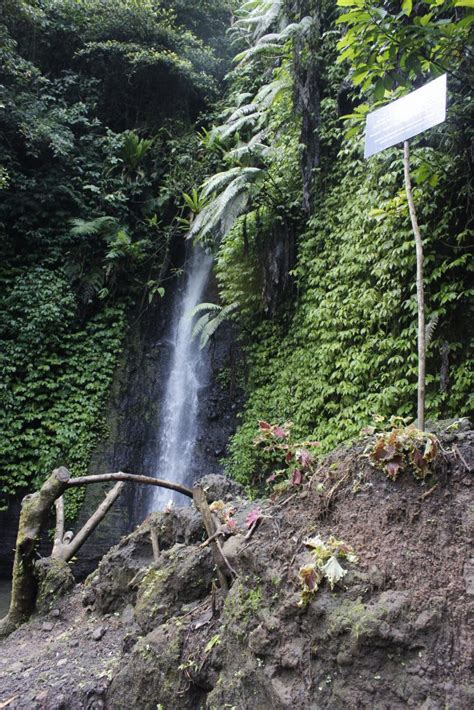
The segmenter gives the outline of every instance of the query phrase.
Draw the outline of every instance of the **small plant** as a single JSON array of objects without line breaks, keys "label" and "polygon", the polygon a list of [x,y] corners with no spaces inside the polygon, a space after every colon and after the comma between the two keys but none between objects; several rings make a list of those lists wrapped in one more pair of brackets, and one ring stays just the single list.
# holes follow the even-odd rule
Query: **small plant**
[{"label": "small plant", "polygon": [[326,578],[331,589],[346,575],[347,570],[342,567],[337,558],[344,559],[355,564],[358,560],[352,547],[330,535],[326,542],[319,536],[315,536],[304,541],[305,546],[311,550],[313,561],[301,567],[298,574],[303,587],[299,606],[306,606],[317,591],[322,581]]},{"label": "small plant", "polygon": [[375,417],[375,422],[378,427],[368,427],[362,432],[368,434],[374,434],[377,428],[384,428],[376,434],[375,439],[367,448],[365,453],[374,467],[383,471],[392,480],[396,480],[402,471],[406,470],[412,472],[415,478],[423,480],[430,474],[430,465],[436,458],[440,451],[440,444],[438,438],[433,434],[419,430],[413,424],[407,425],[407,420],[400,417],[391,417],[386,424],[384,417]]},{"label": "small plant", "polygon": [[259,421],[259,433],[254,440],[254,446],[258,446],[275,457],[284,457],[285,468],[275,470],[267,479],[267,483],[274,483],[274,492],[282,492],[292,485],[297,486],[302,484],[305,477],[312,472],[315,456],[309,449],[320,445],[318,441],[311,441],[295,442],[292,437],[292,422],[286,422],[281,425],[272,425],[264,421]]},{"label": "small plant", "polygon": [[204,653],[207,654],[211,652],[213,648],[221,643],[220,635],[219,634],[215,634],[209,641],[206,645],[205,650],[204,648]]},{"label": "small plant", "polygon": [[217,304],[209,303],[202,303],[197,305],[191,313],[191,317],[201,314],[195,324],[192,333],[193,338],[199,337],[200,341],[200,349],[204,349],[216,331],[221,326],[223,322],[230,319],[232,315],[239,307],[239,303],[235,302],[225,306],[221,306]]}]

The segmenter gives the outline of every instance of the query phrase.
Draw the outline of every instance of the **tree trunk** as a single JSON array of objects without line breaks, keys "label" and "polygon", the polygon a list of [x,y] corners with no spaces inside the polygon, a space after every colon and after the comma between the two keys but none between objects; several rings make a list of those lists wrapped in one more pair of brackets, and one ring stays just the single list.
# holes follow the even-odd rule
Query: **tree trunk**
[{"label": "tree trunk", "polygon": [[62,467],[53,472],[38,492],[25,496],[22,502],[16,545],[13,572],[13,582],[10,606],[7,616],[0,621],[0,637],[9,634],[22,623],[28,619],[35,607],[37,585],[34,570],[34,558],[42,529],[46,522],[52,506],[56,499],[60,497],[66,489],[71,474],[66,468]]}]

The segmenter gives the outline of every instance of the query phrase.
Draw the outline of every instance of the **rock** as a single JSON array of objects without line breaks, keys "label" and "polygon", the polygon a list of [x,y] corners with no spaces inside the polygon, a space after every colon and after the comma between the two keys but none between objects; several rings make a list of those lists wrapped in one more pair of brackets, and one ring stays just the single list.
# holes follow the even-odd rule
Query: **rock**
[{"label": "rock", "polygon": [[56,619],[60,617],[60,613],[59,609],[55,608],[50,611],[50,615],[52,618],[56,618]]},{"label": "rock", "polygon": [[40,613],[49,613],[51,609],[56,608],[57,602],[74,587],[75,583],[74,577],[68,564],[61,560],[50,558],[38,559],[35,564],[35,574],[38,581],[38,589],[36,605],[37,609]]},{"label": "rock", "polygon": [[183,604],[190,603],[202,598],[210,591],[214,565],[209,547],[202,549],[196,546],[188,547],[181,545],[176,545],[170,550],[164,551],[159,569],[150,568],[140,584],[138,589],[135,610],[135,618],[143,630],[147,632],[179,612]]},{"label": "rock", "polygon": [[58,666],[56,667],[61,667],[65,666],[68,662],[68,660],[67,658],[63,658],[58,661],[56,665]]},{"label": "rock", "polygon": [[14,674],[16,673],[20,673],[23,669],[23,664],[20,662],[16,662],[7,668],[7,672]]},{"label": "rock", "polygon": [[465,562],[464,566],[463,575],[466,591],[467,594],[471,596],[474,595],[474,558],[471,558]]},{"label": "rock", "polygon": [[91,635],[92,640],[97,641],[101,640],[105,634],[107,630],[105,626],[99,626],[94,629]]},{"label": "rock", "polygon": [[229,494],[235,497],[245,497],[245,488],[236,482],[222,475],[216,474],[210,474],[199,479],[197,483],[202,486],[207,496],[208,502],[212,502],[216,500],[222,500]]},{"label": "rock", "polygon": [[121,617],[121,622],[126,625],[130,625],[134,620],[135,615],[134,608],[132,604],[127,604],[127,605],[122,612]]},{"label": "rock", "polygon": [[177,690],[181,687],[182,673],[178,668],[181,662],[181,654],[184,637],[186,632],[184,626],[179,627],[172,621],[158,628],[139,640],[129,655],[124,660],[119,672],[114,677],[106,695],[107,707],[114,708],[140,708],[140,710],[154,710],[161,705],[165,708],[175,708],[181,710],[195,710],[196,704],[187,693],[179,697],[179,706],[177,702]]},{"label": "rock", "polygon": [[166,551],[178,542],[182,544],[192,544],[203,539],[204,530],[200,514],[192,507],[174,508],[168,513],[162,512],[151,514],[146,521],[105,555],[95,573],[88,577],[84,586],[83,605],[88,608],[92,608],[97,612],[103,614],[123,609],[126,605],[135,603],[137,592],[143,578],[154,562],[150,532],[152,528],[157,535],[161,552]]},{"label": "rock", "polygon": [[53,630],[54,626],[55,625],[51,622],[44,622],[41,627],[43,631],[49,632]]}]

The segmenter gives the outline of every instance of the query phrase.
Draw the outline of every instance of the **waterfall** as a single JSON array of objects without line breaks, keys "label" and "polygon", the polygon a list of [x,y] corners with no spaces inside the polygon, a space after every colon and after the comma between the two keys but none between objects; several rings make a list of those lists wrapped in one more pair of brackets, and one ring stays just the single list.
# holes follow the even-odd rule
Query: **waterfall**
[{"label": "waterfall", "polygon": [[[158,477],[189,485],[200,472],[193,470],[193,453],[199,430],[199,389],[207,383],[209,368],[208,353],[199,347],[199,338],[192,338],[194,320],[191,316],[193,308],[200,303],[207,283],[213,259],[198,248],[194,248],[191,257],[185,265],[186,288],[177,293],[169,336],[171,351],[170,362],[161,410],[158,438],[158,456],[153,463]],[[185,496],[165,489],[156,488],[151,503],[151,510],[163,509],[169,500],[182,503],[186,502]]]}]

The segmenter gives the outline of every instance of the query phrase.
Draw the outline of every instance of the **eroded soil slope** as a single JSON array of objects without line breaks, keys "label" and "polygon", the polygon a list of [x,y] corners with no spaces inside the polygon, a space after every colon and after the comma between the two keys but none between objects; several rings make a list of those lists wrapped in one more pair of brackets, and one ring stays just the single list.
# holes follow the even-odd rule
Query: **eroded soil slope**
[{"label": "eroded soil slope", "polygon": [[[190,507],[153,515],[105,556],[96,572],[67,598],[56,603],[48,615],[37,617],[0,645],[0,707],[39,710],[93,708],[163,710],[233,708],[237,710],[295,708],[422,708],[426,710],[460,710],[474,707],[474,689],[470,683],[473,655],[472,625],[474,597],[472,470],[474,432],[461,429],[441,437],[445,453],[436,463],[433,474],[423,485],[406,472],[394,483],[369,466],[361,445],[336,452],[327,458],[312,481],[273,501],[248,502],[237,485],[214,475],[203,479],[210,499],[222,500],[233,512],[237,527],[222,546],[235,575],[225,602],[216,588],[213,560],[198,513]],[[311,559],[304,541],[317,533],[326,540],[331,534],[353,547],[359,558],[332,592],[324,582],[307,605],[300,606],[301,582],[297,572]],[[263,518],[249,538],[245,518],[259,506]],[[154,562],[150,533],[152,527],[160,543],[160,557]]]}]

